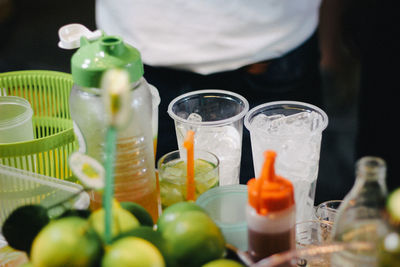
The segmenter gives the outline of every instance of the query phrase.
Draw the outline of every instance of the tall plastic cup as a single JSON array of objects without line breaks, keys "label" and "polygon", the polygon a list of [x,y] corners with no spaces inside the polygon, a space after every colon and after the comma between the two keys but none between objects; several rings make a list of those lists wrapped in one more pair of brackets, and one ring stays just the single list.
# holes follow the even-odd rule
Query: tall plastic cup
[{"label": "tall plastic cup", "polygon": [[183,142],[187,131],[191,130],[195,131],[195,147],[198,149],[209,151],[215,154],[220,159],[220,185],[239,184],[239,179],[242,143],[243,119],[249,108],[248,101],[240,95],[229,91],[210,89],[208,90],[199,90],[184,94],[171,101],[168,108],[169,115],[174,119],[177,138],[179,148],[183,148]]},{"label": "tall plastic cup", "polygon": [[293,101],[278,101],[262,104],[251,109],[245,117],[244,123],[246,127],[250,132],[254,170],[257,178],[259,177],[262,165],[264,159],[263,154],[265,150],[274,150],[277,154],[275,166],[276,173],[290,180],[293,184],[295,190],[296,212],[296,222],[312,219],[317,178],[318,172],[322,131],[328,126],[328,118],[325,112],[319,108],[313,105],[305,103]]},{"label": "tall plastic cup", "polygon": [[34,139],[33,131],[32,122],[33,111],[29,102],[25,99],[20,97],[14,96],[0,96],[0,143],[10,143],[28,141]]}]

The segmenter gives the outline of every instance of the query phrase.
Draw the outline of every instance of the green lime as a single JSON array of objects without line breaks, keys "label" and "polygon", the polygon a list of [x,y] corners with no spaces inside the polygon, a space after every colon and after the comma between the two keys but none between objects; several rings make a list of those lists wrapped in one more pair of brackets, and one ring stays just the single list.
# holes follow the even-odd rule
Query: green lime
[{"label": "green lime", "polygon": [[195,203],[190,201],[187,201],[183,202],[179,202],[170,206],[165,209],[164,209],[157,222],[157,230],[162,232],[166,226],[170,223],[174,221],[181,215],[186,212],[191,211],[200,211],[205,213],[206,211],[201,207]]},{"label": "green lime", "polygon": [[393,222],[397,224],[398,223],[400,223],[400,188],[399,188],[390,193],[390,194],[388,197],[386,207],[390,217]]},{"label": "green lime", "polygon": [[[111,234],[112,238],[114,238],[119,235],[125,232],[133,229],[139,226],[140,224],[137,218],[128,211],[122,208],[118,205],[114,204],[112,210]],[[104,208],[100,208],[91,213],[88,219],[90,224],[102,238],[104,242],[105,239],[105,212]]]},{"label": "green lime", "polygon": [[[167,207],[178,202],[185,201],[186,199],[187,164],[182,160],[177,161],[172,161],[162,166],[160,172],[160,192],[163,208]],[[218,170],[214,164],[208,161],[201,159],[196,159],[194,162],[194,168],[196,188],[196,197],[213,187],[218,186],[219,182],[218,174]]]},{"label": "green lime", "polygon": [[245,266],[233,260],[229,259],[216,259],[218,260],[213,260],[203,265],[202,267],[243,267]]},{"label": "green lime", "polygon": [[225,250],[225,241],[221,231],[210,217],[205,212],[193,210],[195,211],[187,211],[183,213],[173,221],[168,224],[162,232],[162,235],[170,247],[170,257],[175,260],[178,266],[200,266],[208,262],[223,257]]},{"label": "green lime", "polygon": [[137,237],[125,237],[116,241],[109,246],[102,260],[102,267],[112,267],[116,266],[133,267],[139,266],[144,267],[164,267],[165,263],[163,257],[157,247],[148,241],[144,239]]},{"label": "green lime", "polygon": [[131,202],[121,202],[120,204],[122,208],[127,210],[133,214],[139,221],[141,225],[153,226],[154,224],[153,220],[150,214],[144,207],[137,203]]},{"label": "green lime", "polygon": [[86,219],[78,217],[65,217],[51,222],[43,228],[34,240],[31,252],[31,260],[34,266],[49,266],[53,267],[64,266],[96,266],[102,254],[102,244],[99,237],[93,229],[89,225]]},{"label": "green lime", "polygon": [[47,213],[47,209],[42,206],[38,205],[25,205],[27,206],[22,206],[14,210],[7,218],[4,223],[2,227],[2,232],[5,238],[10,246],[15,249],[24,251],[29,254],[33,240],[43,227],[48,224],[50,220]]}]

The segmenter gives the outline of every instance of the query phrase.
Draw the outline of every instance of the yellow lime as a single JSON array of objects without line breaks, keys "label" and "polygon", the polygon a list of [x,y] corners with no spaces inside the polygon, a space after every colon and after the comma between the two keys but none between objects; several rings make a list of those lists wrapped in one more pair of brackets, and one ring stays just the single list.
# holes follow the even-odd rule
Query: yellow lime
[{"label": "yellow lime", "polygon": [[43,228],[33,241],[31,252],[31,261],[34,266],[46,266],[50,267],[65,266],[93,266],[98,263],[102,253],[102,245],[99,237],[84,218],[77,217],[66,217],[51,222]]},{"label": "yellow lime", "polygon": [[225,240],[220,230],[210,217],[205,213],[201,211],[187,211],[183,213],[173,221],[168,224],[162,232],[162,235],[170,247],[170,256],[177,264],[177,266],[200,266],[208,262],[223,257],[225,250]]},{"label": "yellow lime", "polygon": [[[140,224],[137,218],[128,211],[122,208],[119,205],[113,204],[112,215],[111,236],[114,238],[119,235],[125,232],[135,228],[139,226]],[[105,212],[104,207],[96,210],[89,216],[88,220],[90,224],[101,237],[105,241]]]},{"label": "yellow lime", "polygon": [[93,189],[100,189],[104,187],[105,181],[105,171],[103,166],[95,159],[89,156],[79,152],[75,152],[70,155],[69,160],[69,164],[73,173],[85,187]]},{"label": "yellow lime", "polygon": [[[187,168],[187,164],[182,160],[172,161],[163,165],[159,173],[160,177],[160,192],[163,208],[167,207],[175,203],[187,200],[186,199],[186,190]],[[194,168],[196,188],[196,197],[203,193],[211,188],[218,186],[219,182],[218,173],[218,168],[211,162],[201,159],[196,159],[194,162]]]},{"label": "yellow lime", "polygon": [[243,267],[245,266],[233,260],[229,259],[218,259],[209,262],[203,265],[202,267]]},{"label": "yellow lime", "polygon": [[144,207],[137,203],[133,202],[127,202],[121,202],[120,204],[123,209],[127,210],[133,214],[139,221],[141,225],[153,226],[154,224],[153,220],[150,214]]},{"label": "yellow lime", "polygon": [[110,245],[102,260],[102,267],[113,267],[118,266],[131,267],[135,267],[139,266],[144,267],[164,267],[165,263],[163,258],[160,252],[157,247],[148,241],[141,238],[135,237],[125,237],[116,241]]},{"label": "yellow lime", "polygon": [[174,221],[181,215],[186,212],[191,211],[200,211],[205,213],[206,211],[201,207],[195,203],[190,201],[188,202],[180,202],[172,205],[164,209],[157,222],[157,230],[162,232],[168,224],[169,224]]},{"label": "yellow lime", "polygon": [[150,242],[157,247],[163,256],[167,266],[175,266],[173,259],[169,256],[170,254],[170,246],[168,246],[168,244],[162,236],[161,232],[157,231],[155,231],[152,227],[148,226],[140,226],[138,227],[133,229],[118,236],[115,240],[130,236],[142,238]]},{"label": "yellow lime", "polygon": [[389,214],[390,218],[396,225],[399,224],[400,224],[400,188],[399,188],[390,193],[390,194],[387,199],[386,207]]}]

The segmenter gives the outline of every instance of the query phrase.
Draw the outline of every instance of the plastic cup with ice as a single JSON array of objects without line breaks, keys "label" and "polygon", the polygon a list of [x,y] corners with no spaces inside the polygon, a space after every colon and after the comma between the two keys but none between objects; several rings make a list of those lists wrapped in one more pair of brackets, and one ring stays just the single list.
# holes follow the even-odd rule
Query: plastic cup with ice
[{"label": "plastic cup with ice", "polygon": [[188,130],[192,130],[196,133],[194,139],[196,148],[214,153],[220,161],[220,185],[238,184],[239,180],[242,140],[243,119],[248,110],[249,105],[245,98],[235,93],[222,90],[198,90],[180,96],[176,98],[169,104],[168,113],[174,119],[178,145],[182,149],[184,139]]},{"label": "plastic cup with ice", "polygon": [[319,108],[310,104],[292,101],[279,101],[262,104],[249,111],[245,118],[245,126],[250,132],[254,169],[257,178],[263,162],[263,152],[266,150],[273,150],[277,152],[277,156],[275,168],[277,173],[291,180],[294,186],[295,192],[295,198],[297,209],[297,221],[302,221],[312,218],[319,163],[320,151],[322,132],[327,126],[328,120],[326,113]]}]

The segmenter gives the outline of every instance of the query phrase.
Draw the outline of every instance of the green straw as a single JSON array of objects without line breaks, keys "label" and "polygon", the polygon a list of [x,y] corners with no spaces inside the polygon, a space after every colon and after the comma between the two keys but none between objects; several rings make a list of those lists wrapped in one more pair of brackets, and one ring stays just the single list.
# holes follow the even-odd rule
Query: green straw
[{"label": "green straw", "polygon": [[107,244],[110,244],[112,240],[112,201],[114,193],[114,165],[116,150],[116,145],[117,131],[114,126],[109,126],[106,133],[105,162],[105,185],[103,197],[103,206],[105,210],[105,240]]}]

